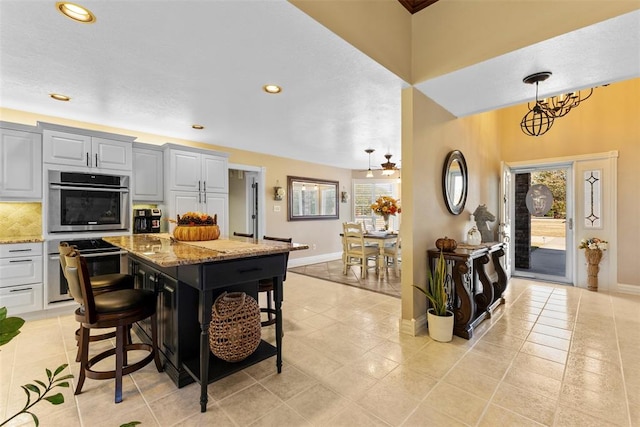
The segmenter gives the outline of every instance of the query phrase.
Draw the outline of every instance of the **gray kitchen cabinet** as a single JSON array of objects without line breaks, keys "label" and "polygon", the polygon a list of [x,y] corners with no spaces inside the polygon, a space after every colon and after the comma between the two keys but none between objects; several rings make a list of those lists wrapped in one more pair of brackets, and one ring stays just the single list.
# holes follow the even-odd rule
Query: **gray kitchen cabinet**
[{"label": "gray kitchen cabinet", "polygon": [[134,143],[133,145],[132,198],[134,202],[137,201],[162,202],[164,198],[163,152],[161,148],[157,146],[148,144]]},{"label": "gray kitchen cabinet", "polygon": [[0,200],[42,200],[42,136],[35,127],[4,122],[0,122]]}]

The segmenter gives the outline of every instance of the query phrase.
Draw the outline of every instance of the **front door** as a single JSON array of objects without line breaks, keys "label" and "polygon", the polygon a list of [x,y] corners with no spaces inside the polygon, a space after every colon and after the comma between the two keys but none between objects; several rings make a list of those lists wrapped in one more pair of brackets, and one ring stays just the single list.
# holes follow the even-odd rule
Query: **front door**
[{"label": "front door", "polygon": [[573,203],[572,168],[570,164],[560,165],[537,165],[533,167],[522,166],[510,168],[511,196],[507,198],[508,202],[507,221],[503,221],[509,234],[511,271],[513,276],[563,283],[573,283],[573,251],[571,246],[573,229]]}]

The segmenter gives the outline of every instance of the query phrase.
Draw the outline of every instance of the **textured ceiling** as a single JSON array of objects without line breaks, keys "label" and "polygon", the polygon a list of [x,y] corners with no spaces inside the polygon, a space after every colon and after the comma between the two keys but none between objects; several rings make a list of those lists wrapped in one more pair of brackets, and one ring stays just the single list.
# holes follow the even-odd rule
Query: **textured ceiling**
[{"label": "textured ceiling", "polygon": [[[376,149],[370,161],[375,167],[384,161],[384,153],[391,152],[396,163],[400,161],[401,91],[408,84],[286,1],[163,1],[131,0],[127,1],[83,0],[82,4],[94,12],[98,21],[91,25],[76,23],[60,15],[52,0],[0,0],[0,106],[132,130],[195,141],[353,169],[368,169],[367,147]],[[539,87],[544,95],[636,77],[640,75],[640,10],[415,85],[418,89],[458,117],[524,102],[534,97],[533,87],[522,83],[522,77],[537,71],[553,71],[553,76]],[[270,82],[284,87],[280,95],[266,95],[260,88]],[[72,96],[71,102],[63,103],[48,98],[50,92]],[[193,123],[206,126],[201,132],[190,129]],[[410,0],[415,5],[423,0]]]}]

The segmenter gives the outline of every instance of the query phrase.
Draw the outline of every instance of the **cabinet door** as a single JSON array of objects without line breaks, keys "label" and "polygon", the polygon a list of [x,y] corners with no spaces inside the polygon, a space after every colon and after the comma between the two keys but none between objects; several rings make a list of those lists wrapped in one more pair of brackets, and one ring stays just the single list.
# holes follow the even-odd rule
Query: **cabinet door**
[{"label": "cabinet door", "polygon": [[0,129],[0,199],[42,199],[42,153],[41,134],[5,129]]},{"label": "cabinet door", "polygon": [[43,264],[42,260],[42,256],[32,256],[28,257],[0,258],[0,281],[3,286],[22,285],[27,284],[42,283],[42,268]]},{"label": "cabinet door", "polygon": [[92,151],[91,165],[98,168],[114,170],[124,170],[131,171],[132,167],[132,147],[131,143],[94,137],[92,139]]},{"label": "cabinet door", "polygon": [[202,191],[207,192],[228,192],[228,174],[227,159],[221,157],[202,154],[202,176],[203,186]]},{"label": "cabinet door", "polygon": [[202,186],[201,173],[201,154],[186,151],[174,150],[169,150],[169,189],[180,191],[200,191]]},{"label": "cabinet door", "polygon": [[162,201],[164,197],[163,192],[163,155],[162,151],[145,149],[144,148],[133,148],[133,195],[132,197],[134,201]]},{"label": "cabinet door", "polygon": [[6,307],[8,316],[12,316],[18,314],[36,311],[43,309],[43,283],[38,283],[36,284],[23,285],[17,286],[0,288],[0,307]]},{"label": "cabinet door", "polygon": [[45,130],[43,134],[43,149],[44,163],[50,163],[77,166],[91,167],[91,158],[91,137],[63,132]]},{"label": "cabinet door", "polygon": [[205,193],[203,199],[204,203],[203,204],[202,211],[212,216],[215,214],[217,215],[217,222],[220,229],[221,236],[228,236],[228,195],[221,193]]},{"label": "cabinet door", "polygon": [[174,366],[179,366],[178,353],[178,311],[177,304],[178,300],[177,291],[177,281],[161,273],[157,275],[158,279],[159,298],[158,315],[158,319],[159,329],[158,333],[159,343],[161,350]]}]

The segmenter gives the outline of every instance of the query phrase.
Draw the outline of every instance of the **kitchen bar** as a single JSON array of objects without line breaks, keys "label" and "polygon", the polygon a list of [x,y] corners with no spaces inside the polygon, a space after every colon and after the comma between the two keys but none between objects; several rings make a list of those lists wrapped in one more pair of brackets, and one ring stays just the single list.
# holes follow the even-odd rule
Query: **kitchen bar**
[{"label": "kitchen bar", "polygon": [[[245,367],[275,355],[277,371],[282,372],[282,321],[281,310],[283,277],[286,270],[286,254],[291,251],[307,249],[308,245],[247,239],[224,239],[201,242],[177,242],[169,234],[144,234],[104,238],[104,240],[129,252],[129,271],[136,276],[137,286],[154,288],[159,294],[159,306],[163,311],[159,312],[160,348],[166,362],[165,369],[179,387],[190,382],[189,377],[201,384],[200,404],[202,413],[206,411],[207,399],[207,384],[238,371]],[[273,279],[276,316],[276,347],[263,340],[256,352],[243,361],[235,363],[224,362],[211,354],[209,348],[209,326],[212,306],[216,296],[225,291],[242,291],[257,298],[258,282],[262,279]]]}]

